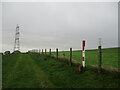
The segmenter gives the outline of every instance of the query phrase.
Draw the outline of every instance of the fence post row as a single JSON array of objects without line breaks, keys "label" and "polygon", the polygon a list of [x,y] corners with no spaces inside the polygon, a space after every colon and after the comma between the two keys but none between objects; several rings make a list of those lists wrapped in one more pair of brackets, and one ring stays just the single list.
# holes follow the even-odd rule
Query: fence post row
[{"label": "fence post row", "polygon": [[99,69],[98,72],[100,73],[102,69],[101,67],[102,63],[102,53],[101,46],[98,46],[98,65]]},{"label": "fence post row", "polygon": [[56,57],[58,60],[58,47],[56,50]]},{"label": "fence post row", "polygon": [[70,48],[70,58],[69,65],[72,66],[72,48]]},{"label": "fence post row", "polygon": [[[99,45],[98,46],[98,72],[100,73],[102,70],[102,48],[101,44]],[[85,40],[83,40],[82,43],[82,63],[83,69],[85,66],[85,43],[86,45]],[[42,49],[35,50],[37,49],[34,49],[30,50],[30,52],[35,53],[44,54],[43,49],[41,50]],[[72,48],[70,48],[70,56],[69,65],[72,66]],[[58,48],[56,48],[56,57],[58,60]],[[52,52],[51,54],[51,47],[49,50],[49,54],[51,57]],[[47,54],[47,50],[45,48],[45,54]],[[65,55],[64,53],[64,57],[65,59]],[[80,66],[79,67],[80,69]]]}]

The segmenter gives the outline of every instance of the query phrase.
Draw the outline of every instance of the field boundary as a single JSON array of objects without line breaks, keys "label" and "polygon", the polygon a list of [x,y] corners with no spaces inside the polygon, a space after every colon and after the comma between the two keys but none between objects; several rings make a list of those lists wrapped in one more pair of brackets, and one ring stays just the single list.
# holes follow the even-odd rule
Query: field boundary
[{"label": "field boundary", "polygon": [[[67,61],[68,66],[69,64],[70,59],[67,57],[62,56],[58,56],[58,59],[54,54],[54,56],[47,55],[43,55],[48,57],[55,58],[57,61],[57,59],[60,61]],[[113,73],[119,73],[120,75],[120,69],[118,68],[106,68],[102,67],[102,71]],[[80,65],[82,64],[78,61],[74,59],[72,59],[72,65]],[[86,63],[86,66],[90,67],[96,70],[98,70],[100,68],[96,65],[87,65]]]}]

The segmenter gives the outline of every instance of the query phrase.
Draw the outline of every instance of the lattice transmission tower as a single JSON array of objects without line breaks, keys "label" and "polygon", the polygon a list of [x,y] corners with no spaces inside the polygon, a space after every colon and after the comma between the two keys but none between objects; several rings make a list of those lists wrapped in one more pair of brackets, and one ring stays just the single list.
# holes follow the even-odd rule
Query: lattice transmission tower
[{"label": "lattice transmission tower", "polygon": [[20,51],[20,47],[19,36],[20,35],[19,30],[19,26],[17,24],[16,28],[15,37],[14,50],[15,51]]}]

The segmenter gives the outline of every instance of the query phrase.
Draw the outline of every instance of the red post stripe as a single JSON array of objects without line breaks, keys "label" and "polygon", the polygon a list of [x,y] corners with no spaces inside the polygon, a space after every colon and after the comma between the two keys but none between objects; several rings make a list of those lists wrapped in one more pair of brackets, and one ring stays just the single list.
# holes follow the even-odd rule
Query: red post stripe
[{"label": "red post stripe", "polygon": [[78,71],[81,71],[81,67],[79,65],[78,67]]},{"label": "red post stripe", "polygon": [[84,61],[84,57],[82,57],[82,61]]},{"label": "red post stripe", "polygon": [[85,41],[83,39],[82,44],[83,48],[85,45]]},{"label": "red post stripe", "polygon": [[85,66],[85,40],[83,40],[82,43],[82,64],[84,68]]}]

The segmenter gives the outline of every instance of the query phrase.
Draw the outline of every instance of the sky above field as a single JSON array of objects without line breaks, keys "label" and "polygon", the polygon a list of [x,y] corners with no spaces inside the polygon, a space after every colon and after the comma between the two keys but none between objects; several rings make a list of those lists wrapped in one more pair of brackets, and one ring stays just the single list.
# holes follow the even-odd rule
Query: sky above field
[{"label": "sky above field", "polygon": [[89,49],[96,49],[98,45],[98,38],[102,38],[102,47],[106,48],[113,47],[117,47],[118,45],[118,3],[116,2],[45,2],[25,2],[9,2],[4,2],[2,6],[2,12],[3,18],[2,27],[3,29],[2,34],[3,44],[2,42],[3,48],[2,46],[3,51],[4,51],[8,50],[13,51],[15,34],[16,25],[17,23],[20,27],[20,47],[21,51],[26,51],[32,49],[47,49],[52,48],[52,50],[55,50],[55,48],[59,48],[61,50],[67,50],[71,47],[74,49],[81,49],[81,41],[84,40],[86,41],[86,48]]}]

